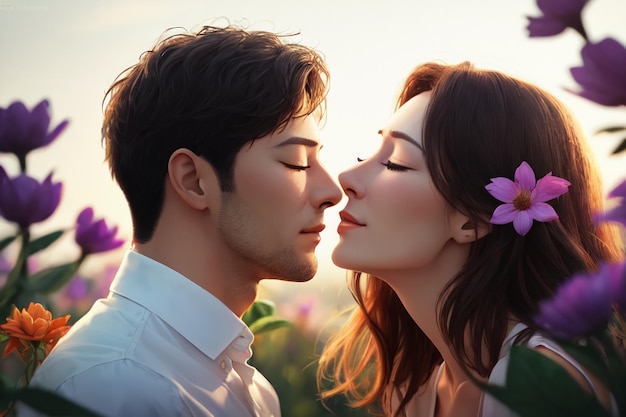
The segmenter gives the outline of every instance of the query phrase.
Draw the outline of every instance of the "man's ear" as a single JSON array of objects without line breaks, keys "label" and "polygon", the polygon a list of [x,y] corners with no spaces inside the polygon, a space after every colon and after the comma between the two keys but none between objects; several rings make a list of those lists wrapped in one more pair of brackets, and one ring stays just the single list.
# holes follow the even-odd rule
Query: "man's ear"
[{"label": "man's ear", "polygon": [[180,148],[173,152],[168,162],[168,177],[170,185],[178,197],[191,207],[198,210],[203,210],[211,207],[215,197],[219,194],[219,181],[211,165],[205,160],[188,149],[184,148]]},{"label": "man's ear", "polygon": [[470,243],[480,239],[492,231],[492,225],[489,221],[482,219],[478,222],[473,222],[467,215],[457,212],[453,217],[451,224],[452,228],[453,238],[456,242],[461,244],[466,243]]}]

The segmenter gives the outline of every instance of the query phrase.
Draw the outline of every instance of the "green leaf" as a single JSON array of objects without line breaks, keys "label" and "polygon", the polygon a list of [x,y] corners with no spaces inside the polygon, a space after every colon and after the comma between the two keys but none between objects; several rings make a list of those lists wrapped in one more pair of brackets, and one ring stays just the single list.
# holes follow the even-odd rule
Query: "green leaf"
[{"label": "green leaf", "polygon": [[53,292],[59,289],[71,279],[75,275],[79,268],[82,261],[77,261],[53,267],[40,271],[29,278],[26,284],[25,290],[33,292],[44,293],[48,293]]},{"label": "green leaf", "polygon": [[56,241],[65,231],[60,230],[48,234],[38,238],[30,242],[27,247],[27,255],[29,256],[34,254],[46,248]]},{"label": "green leaf", "polygon": [[559,345],[584,368],[592,373],[603,381],[608,385],[611,377],[609,369],[601,354],[593,344],[593,341],[589,341],[584,345],[579,344],[569,341],[563,340],[559,340]]},{"label": "green leaf", "polygon": [[0,322],[3,323],[6,321],[6,318],[10,317],[12,312],[13,306],[11,303],[6,303],[4,304],[0,304]]},{"label": "green leaf", "polygon": [[27,245],[27,241],[23,241],[18,257],[12,269],[7,276],[5,286],[12,286],[17,284],[25,278],[24,272],[26,271],[25,266],[28,256],[25,245]]},{"label": "green leaf", "polygon": [[242,317],[242,319],[249,327],[256,321],[264,317],[274,315],[276,312],[276,308],[273,302],[266,300],[257,300],[248,308]]},{"label": "green leaf", "polygon": [[[15,394],[16,390],[13,387],[14,383],[6,375],[2,375],[2,383],[0,386],[0,410],[7,410],[11,406],[14,401]],[[13,414],[7,413],[10,417]]]},{"label": "green leaf", "polygon": [[0,289],[0,320],[1,320],[8,316],[12,309],[12,301],[15,296],[18,292],[18,285],[15,283],[6,283],[5,286]]},{"label": "green leaf", "polygon": [[611,417],[606,409],[590,394],[585,391],[568,373],[563,367],[537,351],[524,346],[516,346],[511,349],[509,366],[507,370],[506,387],[491,384],[483,385],[484,390],[506,405],[522,417],[552,417],[557,416],[580,417]]},{"label": "green leaf", "polygon": [[0,241],[0,251],[4,250],[7,246],[11,244],[19,235],[20,234],[13,236],[11,236],[7,237],[1,240]]},{"label": "green leaf", "polygon": [[615,148],[612,152],[613,155],[623,152],[625,149],[626,151],[626,138],[624,138],[618,147]]},{"label": "green leaf", "polygon": [[291,326],[291,322],[287,320],[278,318],[274,316],[265,316],[255,321],[249,326],[252,333],[256,335],[283,327],[287,327]]},{"label": "green leaf", "polygon": [[600,335],[600,339],[608,360],[608,367],[611,372],[611,379],[608,385],[615,399],[616,399],[619,410],[626,411],[626,364],[624,361],[623,350],[615,345],[615,339],[611,332],[607,330]]},{"label": "green leaf", "polygon": [[27,387],[16,390],[7,390],[0,393],[3,400],[8,399],[15,401],[19,401],[29,406],[35,410],[44,413],[49,416],[82,417],[100,417],[100,415],[83,407],[76,404],[69,400],[49,391],[32,387]]}]

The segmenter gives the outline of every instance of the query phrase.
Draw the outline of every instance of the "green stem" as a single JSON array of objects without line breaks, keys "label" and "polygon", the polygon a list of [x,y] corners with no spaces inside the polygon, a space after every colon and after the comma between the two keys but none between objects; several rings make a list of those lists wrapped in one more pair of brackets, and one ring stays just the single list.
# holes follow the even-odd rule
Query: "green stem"
[{"label": "green stem", "polygon": [[28,253],[27,249],[30,242],[30,231],[27,227],[25,228],[21,228],[20,233],[22,235],[22,239],[20,251],[19,261],[21,261],[20,272],[19,274],[20,284],[24,283],[28,276],[28,265],[27,261],[28,257]]},{"label": "green stem", "polygon": [[36,370],[45,357],[45,342],[40,341],[38,342],[29,342],[30,346],[30,350],[29,359],[27,362],[24,375],[24,380],[25,386],[29,385]]},{"label": "green stem", "polygon": [[22,174],[26,173],[26,156],[25,154],[23,155],[17,155],[20,167],[20,171]]},{"label": "green stem", "polygon": [[19,253],[15,264],[13,268],[9,273],[4,287],[0,291],[0,307],[11,306],[19,296],[25,285],[28,274],[28,264],[27,266],[28,253],[27,249],[30,241],[30,232],[28,228],[21,228],[19,232],[21,239],[21,244]]}]

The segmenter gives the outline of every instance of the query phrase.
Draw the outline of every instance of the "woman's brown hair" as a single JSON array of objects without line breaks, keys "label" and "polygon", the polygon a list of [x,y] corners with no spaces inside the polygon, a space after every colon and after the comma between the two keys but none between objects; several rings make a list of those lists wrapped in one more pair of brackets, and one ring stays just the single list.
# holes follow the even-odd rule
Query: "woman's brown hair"
[{"label": "woman's brown hair", "polygon": [[[536,330],[533,319],[540,301],[551,296],[559,285],[578,272],[597,269],[600,262],[621,259],[619,240],[614,228],[594,224],[593,215],[603,209],[603,195],[600,179],[589,148],[576,122],[562,104],[547,92],[531,84],[495,71],[475,69],[469,62],[450,66],[436,63],[418,66],[407,79],[398,100],[398,107],[422,92],[433,91],[423,127],[425,160],[434,185],[452,208],[466,214],[474,224],[486,223],[500,203],[484,189],[493,177],[512,177],[522,161],[528,162],[539,178],[550,172],[571,182],[569,192],[550,203],[560,218],[550,223],[535,223],[527,236],[519,236],[510,224],[492,227],[492,231],[472,244],[467,261],[439,297],[439,327],[460,364],[477,375],[487,378],[497,362],[511,317]],[[427,381],[442,359],[436,348],[414,322],[392,289],[378,277],[351,271],[348,283],[358,305],[343,328],[329,339],[321,356],[319,372],[320,384],[329,379],[334,386],[322,393],[323,399],[338,394],[345,394],[355,407],[379,403],[387,416],[392,414],[391,396],[403,393],[394,415],[403,415],[405,407]]]}]

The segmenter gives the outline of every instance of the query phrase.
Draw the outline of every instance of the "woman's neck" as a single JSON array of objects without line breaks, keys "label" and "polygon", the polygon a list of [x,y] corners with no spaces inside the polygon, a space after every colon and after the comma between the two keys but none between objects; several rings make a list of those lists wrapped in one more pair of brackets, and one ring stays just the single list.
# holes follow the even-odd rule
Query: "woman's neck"
[{"label": "woman's neck", "polygon": [[454,376],[445,362],[442,366],[442,372],[436,388],[436,394],[435,417],[447,417],[451,416],[458,417],[476,417],[480,412],[483,395],[481,390],[472,381],[466,378],[463,382],[453,381]]},{"label": "woman's neck", "polygon": [[[452,391],[466,382],[471,382],[456,356],[447,339],[442,332],[438,322],[442,306],[441,295],[451,281],[461,270],[469,255],[469,245],[460,245],[451,240],[433,261],[427,267],[409,271],[395,271],[386,275],[380,275],[395,291],[409,314],[417,325],[425,334],[440,353],[446,364],[448,388]],[[469,342],[464,346],[472,346]]]}]

